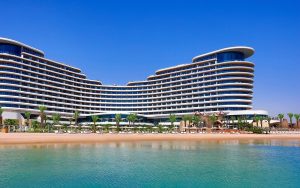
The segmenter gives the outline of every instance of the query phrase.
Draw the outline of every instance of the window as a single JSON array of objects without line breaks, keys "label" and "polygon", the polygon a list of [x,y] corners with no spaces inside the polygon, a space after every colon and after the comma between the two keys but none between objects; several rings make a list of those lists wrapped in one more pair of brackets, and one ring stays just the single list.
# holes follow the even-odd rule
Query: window
[{"label": "window", "polygon": [[244,61],[245,58],[243,53],[239,52],[223,52],[225,53],[221,53],[217,54],[217,61],[219,62],[234,61]]},{"label": "window", "polygon": [[21,54],[21,47],[19,46],[14,45],[10,44],[2,44],[4,43],[0,44],[0,53],[5,53],[13,55],[20,56]]}]

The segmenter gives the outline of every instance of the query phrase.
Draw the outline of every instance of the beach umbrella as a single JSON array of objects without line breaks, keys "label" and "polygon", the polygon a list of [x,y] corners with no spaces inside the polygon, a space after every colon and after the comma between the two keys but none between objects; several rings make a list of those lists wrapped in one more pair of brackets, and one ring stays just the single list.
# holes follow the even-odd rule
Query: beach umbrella
[{"label": "beach umbrella", "polygon": [[75,125],[71,125],[67,127],[71,128],[71,133],[73,131],[73,127],[76,131],[76,128],[80,127]]},{"label": "beach umbrella", "polygon": [[73,128],[77,128],[79,127],[75,125],[71,125],[67,127]]},{"label": "beach umbrella", "polygon": [[83,126],[80,127],[84,128],[91,128],[91,126],[83,125]]},{"label": "beach umbrella", "polygon": [[75,125],[71,125],[67,127],[71,128],[72,131],[72,128],[76,128],[75,129],[79,127]]},{"label": "beach umbrella", "polygon": [[63,128],[63,125],[62,125],[57,125],[59,124],[53,126],[59,128],[59,133],[61,129],[62,126]]},{"label": "beach umbrella", "polygon": [[54,127],[62,127],[64,125],[54,125]]}]

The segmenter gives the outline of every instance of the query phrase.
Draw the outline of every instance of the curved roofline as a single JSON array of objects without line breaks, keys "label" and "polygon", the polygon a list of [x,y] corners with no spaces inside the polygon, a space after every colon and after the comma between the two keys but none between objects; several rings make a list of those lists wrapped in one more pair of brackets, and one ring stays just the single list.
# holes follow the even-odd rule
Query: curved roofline
[{"label": "curved roofline", "polygon": [[[192,63],[193,63],[195,59],[206,56],[218,53],[234,51],[241,52],[245,55],[245,58],[247,58],[253,55],[255,51],[253,48],[245,46],[233,46],[235,47],[231,47],[223,48],[218,50],[203,54],[196,56],[193,58],[192,59]],[[182,64],[165,68],[160,69],[154,72],[156,73],[156,74],[162,71],[174,69],[181,67],[183,67],[188,65],[191,63],[186,63],[188,64]]]},{"label": "curved roofline", "polygon": [[252,110],[243,110],[235,111],[231,111],[226,115],[268,115],[268,112],[265,110],[256,110],[250,109]]},{"label": "curved roofline", "polygon": [[33,47],[29,46],[25,44],[11,39],[5,38],[0,37],[0,43],[3,42],[16,45],[28,48],[35,51],[43,54],[44,55],[45,55],[43,51],[40,50]]},{"label": "curved roofline", "polygon": [[207,53],[196,56],[193,58],[192,59],[192,63],[195,59],[209,55],[212,55],[218,53],[234,51],[240,52],[244,54],[245,56],[245,58],[247,58],[253,55],[255,51],[253,48],[245,46],[232,46],[234,47],[223,48],[219,50],[214,51]]}]

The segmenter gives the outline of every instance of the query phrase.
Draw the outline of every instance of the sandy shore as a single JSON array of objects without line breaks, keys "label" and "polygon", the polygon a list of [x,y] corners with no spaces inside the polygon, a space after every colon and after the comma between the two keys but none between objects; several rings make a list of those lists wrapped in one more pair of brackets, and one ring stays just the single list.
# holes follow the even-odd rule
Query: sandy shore
[{"label": "sandy shore", "polygon": [[65,134],[43,133],[10,133],[6,134],[4,133],[0,133],[0,145],[15,144],[38,144],[61,143],[90,143],[113,142],[136,141],[190,141],[213,140],[270,140],[268,139],[277,140],[295,140],[300,141],[300,134],[280,134],[276,135],[272,134],[265,135],[247,134]]}]

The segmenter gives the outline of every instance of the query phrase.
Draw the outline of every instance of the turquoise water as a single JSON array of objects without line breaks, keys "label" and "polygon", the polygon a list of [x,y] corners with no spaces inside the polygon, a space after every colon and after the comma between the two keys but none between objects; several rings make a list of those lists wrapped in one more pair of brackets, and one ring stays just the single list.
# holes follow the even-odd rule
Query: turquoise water
[{"label": "turquoise water", "polygon": [[133,142],[98,144],[64,144],[34,145],[0,146],[0,187],[70,187],[284,187],[300,187],[300,143],[296,141],[259,141],[251,142],[229,141],[207,142]]}]

